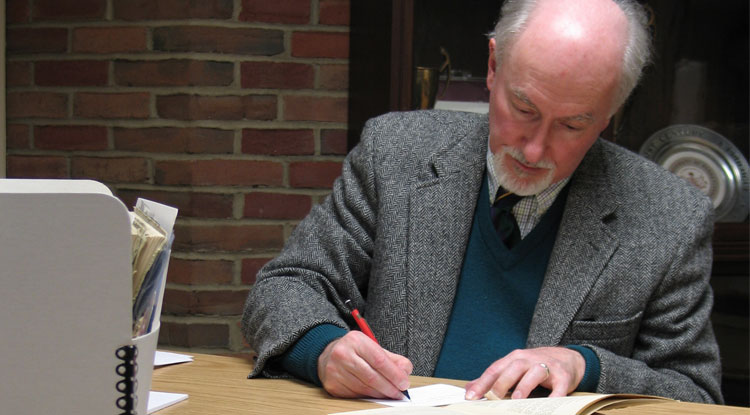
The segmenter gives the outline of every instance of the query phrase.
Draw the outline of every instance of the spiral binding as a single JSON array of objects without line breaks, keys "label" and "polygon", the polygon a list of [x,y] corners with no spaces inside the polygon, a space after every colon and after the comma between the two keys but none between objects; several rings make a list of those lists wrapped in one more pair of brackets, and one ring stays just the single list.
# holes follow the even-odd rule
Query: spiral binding
[{"label": "spiral binding", "polygon": [[123,411],[118,415],[137,415],[137,398],[136,394],[137,384],[136,376],[137,372],[137,365],[136,361],[138,352],[136,345],[126,345],[117,349],[115,355],[122,363],[118,364],[116,368],[116,374],[123,378],[117,382],[116,387],[117,391],[123,395],[116,399],[116,407]]}]

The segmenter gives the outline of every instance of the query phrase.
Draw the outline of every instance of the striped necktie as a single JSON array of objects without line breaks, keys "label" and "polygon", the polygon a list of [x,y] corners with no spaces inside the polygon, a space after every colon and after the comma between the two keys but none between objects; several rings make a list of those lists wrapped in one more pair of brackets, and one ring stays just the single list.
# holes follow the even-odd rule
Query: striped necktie
[{"label": "striped necktie", "polygon": [[491,208],[491,218],[497,234],[509,249],[516,245],[521,239],[519,226],[512,212],[513,206],[523,198],[500,187]]}]

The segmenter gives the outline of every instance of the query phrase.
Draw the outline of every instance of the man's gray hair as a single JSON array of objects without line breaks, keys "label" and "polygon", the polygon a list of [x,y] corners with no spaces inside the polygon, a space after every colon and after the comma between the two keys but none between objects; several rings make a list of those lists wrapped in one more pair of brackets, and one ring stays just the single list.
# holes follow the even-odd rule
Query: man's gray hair
[{"label": "man's gray hair", "polygon": [[[621,78],[614,100],[611,112],[614,113],[626,100],[639,81],[644,68],[650,61],[652,48],[651,43],[651,38],[648,28],[648,15],[644,8],[634,0],[612,0],[622,10],[628,21],[628,36],[623,59]],[[521,32],[525,29],[528,19],[539,2],[538,0],[506,0],[502,8],[499,19],[493,32],[488,35],[496,40],[495,56],[496,62],[500,65],[505,52],[511,47]]]}]

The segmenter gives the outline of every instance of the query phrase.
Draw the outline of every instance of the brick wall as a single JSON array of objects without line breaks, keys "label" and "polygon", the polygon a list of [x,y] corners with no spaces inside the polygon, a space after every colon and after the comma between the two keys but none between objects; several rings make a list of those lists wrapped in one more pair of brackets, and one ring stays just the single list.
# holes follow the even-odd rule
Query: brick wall
[{"label": "brick wall", "polygon": [[105,183],[130,207],[140,196],[178,207],[179,212],[164,304],[160,344],[210,353],[247,351],[238,326],[242,305],[259,267],[276,254],[298,221],[329,192],[346,150],[349,0],[6,0],[7,54],[7,176],[11,178],[91,178]]}]

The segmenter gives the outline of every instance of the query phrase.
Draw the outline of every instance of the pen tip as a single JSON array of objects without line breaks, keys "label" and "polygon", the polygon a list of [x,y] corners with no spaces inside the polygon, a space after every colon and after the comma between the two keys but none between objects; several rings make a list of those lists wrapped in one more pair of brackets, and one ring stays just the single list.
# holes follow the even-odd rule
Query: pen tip
[{"label": "pen tip", "polygon": [[410,395],[409,396],[408,390],[406,390],[402,391],[402,392],[407,399],[411,400]]}]

